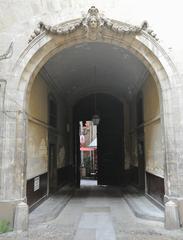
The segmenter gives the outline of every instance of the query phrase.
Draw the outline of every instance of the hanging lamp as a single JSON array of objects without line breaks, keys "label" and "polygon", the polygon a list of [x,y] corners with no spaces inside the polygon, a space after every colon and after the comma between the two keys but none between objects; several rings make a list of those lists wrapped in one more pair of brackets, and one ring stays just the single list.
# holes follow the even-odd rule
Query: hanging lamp
[{"label": "hanging lamp", "polygon": [[[97,124],[98,126],[100,122],[100,118],[98,114],[97,113],[97,101],[96,97],[97,97],[95,92],[94,97],[94,114],[92,118],[93,125],[97,126]],[[94,79],[96,82],[96,65],[94,68]]]}]

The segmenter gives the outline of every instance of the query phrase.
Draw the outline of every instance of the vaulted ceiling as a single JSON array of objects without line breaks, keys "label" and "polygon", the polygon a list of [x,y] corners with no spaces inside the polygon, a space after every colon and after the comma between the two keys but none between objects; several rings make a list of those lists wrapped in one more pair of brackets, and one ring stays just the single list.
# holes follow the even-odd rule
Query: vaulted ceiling
[{"label": "vaulted ceiling", "polygon": [[49,75],[51,79],[60,91],[66,95],[71,101],[77,100],[87,93],[98,92],[107,92],[114,95],[117,94],[125,98],[130,98],[137,90],[148,75],[148,71],[142,62],[128,50],[111,44],[99,43],[84,43],[65,49],[58,53],[47,62],[43,68]]}]

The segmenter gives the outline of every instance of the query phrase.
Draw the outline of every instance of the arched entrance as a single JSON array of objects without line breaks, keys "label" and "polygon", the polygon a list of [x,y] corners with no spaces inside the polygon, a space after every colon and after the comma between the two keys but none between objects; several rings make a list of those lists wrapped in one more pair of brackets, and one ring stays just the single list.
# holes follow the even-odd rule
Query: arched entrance
[{"label": "arched entrance", "polygon": [[[172,199],[174,200],[181,196],[181,192],[179,188],[179,182],[177,170],[178,158],[178,153],[175,147],[178,137],[172,127],[173,117],[173,106],[171,101],[173,84],[178,78],[176,70],[171,61],[166,54],[161,48],[154,37],[147,32],[146,23],[143,24],[142,27],[135,27],[122,23],[116,21],[112,21],[101,16],[96,8],[92,7],[84,18],[59,25],[55,27],[47,26],[40,22],[38,29],[35,30],[28,47],[22,55],[15,66],[14,79],[17,83],[19,110],[19,114],[16,120],[16,137],[19,139],[16,147],[17,164],[16,168],[22,177],[18,182],[14,183],[14,187],[16,194],[16,199],[26,199],[26,176],[25,172],[26,164],[26,154],[27,140],[26,136],[28,120],[25,113],[28,111],[31,91],[35,78],[40,70],[49,59],[57,53],[63,50],[76,45],[86,43],[102,43],[111,44],[120,48],[126,49],[143,63],[146,67],[156,83],[158,91],[160,102],[161,127],[163,143],[162,142],[165,155],[165,195],[167,200]],[[143,145],[142,137],[139,137],[139,147]],[[139,110],[141,104],[139,100]],[[11,177],[13,186],[13,176],[12,179]],[[89,91],[93,91],[91,88]]]}]

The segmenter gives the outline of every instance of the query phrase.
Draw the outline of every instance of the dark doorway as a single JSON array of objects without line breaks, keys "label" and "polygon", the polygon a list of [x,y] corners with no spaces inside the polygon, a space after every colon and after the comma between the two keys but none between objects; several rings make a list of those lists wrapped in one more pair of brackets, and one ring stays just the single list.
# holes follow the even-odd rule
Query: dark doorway
[{"label": "dark doorway", "polygon": [[55,177],[56,161],[56,144],[49,144],[49,193],[53,193],[55,190],[55,185],[56,187],[55,180],[56,178]]},{"label": "dark doorway", "polygon": [[[97,128],[97,160],[98,167],[97,177],[99,185],[117,185],[121,184],[124,167],[124,148],[123,111],[123,106],[121,102],[117,99],[110,95],[106,94],[96,94],[97,102],[97,112],[100,117],[100,122]],[[78,130],[78,122],[82,120],[83,121],[91,119],[94,113],[94,95],[91,95],[81,100],[76,106],[75,109],[75,125]],[[79,166],[81,157],[79,149],[77,149],[77,166]],[[77,177],[77,181],[80,180],[80,175],[78,179]],[[77,148],[78,148],[79,144],[76,144]],[[79,175],[79,171],[77,171]]]},{"label": "dark doorway", "polygon": [[144,117],[143,100],[142,94],[141,92],[137,98],[137,129],[137,145],[138,163],[138,186],[141,190],[145,190],[145,157],[144,140],[144,124],[143,126],[144,121]]}]

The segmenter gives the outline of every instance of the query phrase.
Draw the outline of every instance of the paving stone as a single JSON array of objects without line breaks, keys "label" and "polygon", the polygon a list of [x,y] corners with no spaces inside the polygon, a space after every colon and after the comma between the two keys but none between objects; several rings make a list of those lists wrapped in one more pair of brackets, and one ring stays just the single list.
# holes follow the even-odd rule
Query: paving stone
[{"label": "paving stone", "polygon": [[[121,188],[114,187],[88,186],[82,186],[81,189],[77,189],[72,197],[55,219],[29,227],[29,231],[27,233],[17,235],[15,232],[0,235],[0,240],[75,240],[131,240],[183,240],[183,231],[181,230],[169,231],[165,229],[163,223],[155,221],[141,219],[136,217],[129,206],[121,193]],[[58,199],[63,199],[60,194]]]}]

